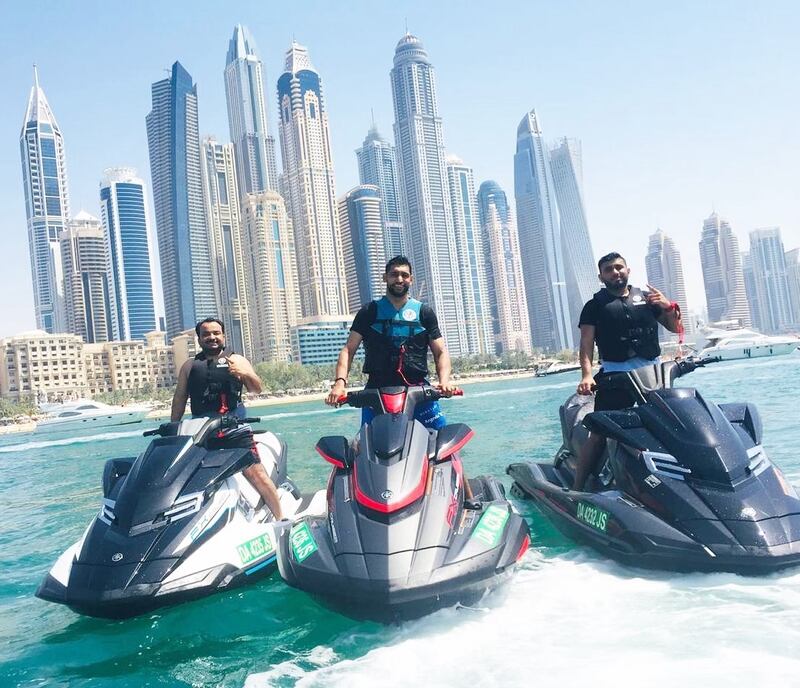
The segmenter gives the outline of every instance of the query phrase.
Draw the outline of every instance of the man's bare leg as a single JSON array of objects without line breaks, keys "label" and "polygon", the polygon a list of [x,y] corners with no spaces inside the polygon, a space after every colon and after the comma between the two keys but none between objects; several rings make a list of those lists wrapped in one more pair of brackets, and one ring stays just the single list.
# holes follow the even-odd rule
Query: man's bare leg
[{"label": "man's bare leg", "polygon": [[596,433],[590,433],[577,458],[573,487],[572,489],[576,491],[582,491],[587,478],[594,469],[603,452],[606,442],[605,437]]},{"label": "man's bare leg", "polygon": [[243,470],[243,474],[258,492],[265,502],[276,520],[280,520],[283,518],[282,509],[276,487],[270,479],[261,463],[256,463]]}]

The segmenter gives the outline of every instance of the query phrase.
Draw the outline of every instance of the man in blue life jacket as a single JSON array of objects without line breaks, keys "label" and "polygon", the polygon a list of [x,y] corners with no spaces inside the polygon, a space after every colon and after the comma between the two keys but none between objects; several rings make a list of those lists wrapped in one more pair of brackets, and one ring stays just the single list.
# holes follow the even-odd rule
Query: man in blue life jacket
[{"label": "man in blue life jacket", "polygon": [[[595,380],[592,375],[593,351],[596,342],[602,367],[597,378],[608,373],[628,371],[658,363],[661,353],[658,335],[658,324],[677,334],[681,329],[681,313],[677,304],[668,300],[659,290],[648,284],[646,292],[627,284],[630,270],[624,258],[619,253],[613,252],[602,257],[598,262],[599,278],[604,285],[584,306],[580,316],[579,325],[581,334],[579,356],[582,378],[577,388],[577,394],[591,395]],[[605,447],[605,437],[591,432],[577,459],[573,489],[581,491],[589,474],[594,470]],[[595,394],[594,411],[617,410],[632,407],[636,401],[628,390],[599,388]]]},{"label": "man in blue life jacket", "polygon": [[[198,323],[195,328],[201,351],[192,359],[185,362],[180,370],[171,408],[171,422],[180,421],[185,411],[187,400],[189,400],[193,417],[211,417],[228,414],[242,418],[246,417],[246,410],[241,400],[242,387],[246,388],[248,392],[259,394],[262,388],[260,379],[247,359],[225,347],[224,325],[218,318],[207,318]],[[242,473],[258,492],[277,521],[283,517],[277,490],[260,461],[251,432],[228,445],[221,439],[221,446],[241,446],[250,448],[253,461]]]},{"label": "man in blue life jacket", "polygon": [[[355,316],[348,339],[338,358],[334,384],[325,402],[333,407],[344,393],[352,361],[363,340],[365,351],[364,372],[369,373],[366,388],[415,385],[427,382],[427,360],[428,348],[432,352],[439,381],[438,386],[444,397],[450,397],[457,387],[450,383],[451,364],[438,323],[436,315],[430,306],[410,297],[409,291],[413,282],[412,268],[409,259],[404,256],[395,256],[386,265],[383,280],[386,284],[386,295],[363,306]],[[415,418],[430,428],[439,429],[447,423],[438,403],[434,401],[421,404],[415,409]],[[362,413],[362,424],[370,422],[374,414],[371,409],[363,408]]]}]

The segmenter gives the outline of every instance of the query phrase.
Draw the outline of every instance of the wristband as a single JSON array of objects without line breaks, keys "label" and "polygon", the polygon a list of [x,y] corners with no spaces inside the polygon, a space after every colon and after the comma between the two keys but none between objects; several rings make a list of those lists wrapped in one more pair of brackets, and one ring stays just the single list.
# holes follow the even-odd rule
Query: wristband
[{"label": "wristband", "polygon": [[674,301],[672,301],[666,309],[667,312],[676,311],[680,312],[680,307],[678,303]]},{"label": "wristband", "polygon": [[348,380],[342,377],[336,377],[334,381],[334,385],[340,380],[346,385]]}]

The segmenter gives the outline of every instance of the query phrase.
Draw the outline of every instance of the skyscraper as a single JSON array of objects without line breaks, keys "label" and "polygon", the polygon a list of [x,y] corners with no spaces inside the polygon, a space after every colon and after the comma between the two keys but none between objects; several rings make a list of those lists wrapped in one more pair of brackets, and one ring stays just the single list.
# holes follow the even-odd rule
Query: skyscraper
[{"label": "skyscraper", "polygon": [[496,353],[501,354],[513,351],[531,352],[531,336],[516,225],[505,193],[495,181],[487,181],[482,183],[478,192],[478,203],[481,221],[488,295]]},{"label": "skyscraper", "polygon": [[249,195],[243,200],[242,219],[244,230],[243,246],[246,257],[245,266],[247,272],[248,298],[254,361],[289,361],[292,356],[290,330],[300,319],[300,312],[295,245],[291,225],[283,199],[278,193],[273,191]]},{"label": "skyscraper", "polygon": [[313,66],[306,48],[293,42],[286,54],[285,71],[278,80],[278,95],[280,114],[280,137],[287,199],[294,230],[302,316],[337,315],[347,313],[347,304],[342,245],[338,220],[328,120],[320,76]]},{"label": "skyscraper", "polygon": [[348,313],[356,313],[361,306],[374,299],[380,298],[385,293],[385,285],[382,279],[387,259],[384,241],[384,224],[382,220],[382,206],[380,190],[375,185],[360,185],[350,190],[339,202],[339,221],[342,233],[345,265],[347,274]]},{"label": "skyscraper", "polygon": [[[686,335],[692,333],[692,327],[688,315],[685,284],[680,253],[675,246],[674,241],[659,228],[656,232],[649,237],[648,250],[645,259],[647,278],[647,282],[663,293],[670,299],[678,303],[683,315],[682,319]],[[663,340],[670,338],[668,331],[663,328],[659,328],[659,337]]]},{"label": "skyscraper", "polygon": [[525,275],[526,296],[534,346],[550,352],[575,348],[574,332],[578,322],[572,322],[568,299],[567,278],[556,198],[549,156],[535,110],[526,114],[518,127],[514,171],[516,206],[522,268]]},{"label": "skyscraper", "polygon": [[764,330],[759,304],[751,255],[748,251],[741,254],[742,258],[743,279],[746,296],[748,303],[752,326],[760,332]]},{"label": "skyscraper", "polygon": [[248,29],[237,23],[228,48],[225,71],[225,89],[231,139],[234,146],[238,180],[241,197],[248,193],[277,189],[277,168],[275,156],[275,140],[268,132],[268,121],[264,85],[264,69],[253,38]]},{"label": "skyscraper", "polygon": [[167,330],[170,337],[195,326],[197,321],[216,313],[216,307],[201,182],[197,92],[191,76],[178,61],[172,65],[170,77],[152,84],[152,109],[146,119],[150,161]]},{"label": "skyscraper", "polygon": [[109,283],[109,275],[105,236],[100,220],[81,210],[68,224],[61,234],[60,239],[64,280],[66,327],[68,331],[81,337],[85,343],[105,342],[112,339],[112,316]]},{"label": "skyscraper", "polygon": [[709,322],[738,319],[746,327],[751,326],[750,311],[745,293],[744,278],[737,237],[733,233],[729,223],[715,212],[704,221],[699,247],[707,304]]},{"label": "skyscraper", "polygon": [[239,188],[234,160],[234,144],[219,144],[213,137],[207,137],[202,142],[202,171],[203,189],[211,250],[211,259],[216,302],[220,305],[218,314],[225,323],[228,347],[248,358],[252,357],[252,347],[248,303],[244,252],[240,217]]},{"label": "skyscraper", "polygon": [[793,323],[790,296],[786,273],[785,253],[779,227],[755,229],[750,234],[750,257],[752,262],[755,293],[761,320],[761,326],[765,332],[778,332],[784,330]]},{"label": "skyscraper", "polygon": [[396,141],[402,218],[415,277],[415,295],[430,304],[437,312],[447,347],[452,355],[459,356],[469,352],[463,300],[457,257],[457,251],[447,179],[442,123],[438,110],[434,70],[422,42],[412,34],[406,34],[397,44],[390,74],[395,116],[394,132]]},{"label": "skyscraper", "polygon": [[143,339],[145,334],[156,329],[150,250],[148,238],[148,216],[144,184],[133,168],[111,168],[106,170],[100,185],[101,216],[105,230],[108,258],[110,300],[112,316],[112,339],[126,341]]},{"label": "skyscraper", "polygon": [[599,288],[596,265],[589,233],[583,194],[582,163],[582,151],[580,141],[564,137],[550,152],[551,167],[559,214],[563,253],[567,283],[567,292],[570,310],[571,327],[576,327],[583,306]]},{"label": "skyscraper", "polygon": [[800,325],[800,248],[796,248],[786,252],[786,259],[787,281],[792,311],[793,324],[796,326]]},{"label": "skyscraper", "polygon": [[69,218],[69,202],[64,144],[61,131],[38,80],[38,72],[34,66],[34,84],[30,94],[20,137],[20,149],[27,220],[27,226],[36,323],[37,328],[53,333],[63,331],[66,324],[63,299],[63,277],[59,237]]},{"label": "skyscraper", "polygon": [[490,308],[488,301],[484,255],[479,216],[477,208],[473,170],[456,157],[450,156],[447,160],[447,170],[459,272],[461,276],[462,293],[467,339],[467,352],[474,355],[493,353],[494,347],[491,326]]},{"label": "skyscraper", "polygon": [[373,123],[361,148],[356,150],[360,185],[373,185],[379,188],[381,203],[381,212],[384,224],[385,242],[385,252],[388,258],[406,254],[406,246],[400,208],[395,147],[381,136]]}]

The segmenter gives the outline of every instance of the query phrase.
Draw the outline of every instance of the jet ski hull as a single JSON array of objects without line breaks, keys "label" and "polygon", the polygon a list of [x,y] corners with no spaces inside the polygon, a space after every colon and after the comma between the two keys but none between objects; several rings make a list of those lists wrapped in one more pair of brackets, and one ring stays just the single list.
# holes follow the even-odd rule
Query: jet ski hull
[{"label": "jet ski hull", "polygon": [[[551,464],[527,462],[509,465],[507,472],[513,479],[512,495],[532,500],[544,515],[566,536],[626,565],[658,570],[718,572],[730,572],[748,575],[762,575],[800,565],[800,513],[766,519],[762,527],[780,528],[786,532],[785,542],[771,545],[743,545],[733,542],[709,542],[705,544],[691,537],[687,531],[698,530],[703,526],[699,522],[680,524],[676,528],[664,521],[642,504],[614,488],[595,492],[579,492],[565,488],[571,477],[566,472],[562,474]],[[732,522],[716,521],[707,524],[716,528],[735,528]]]}]

